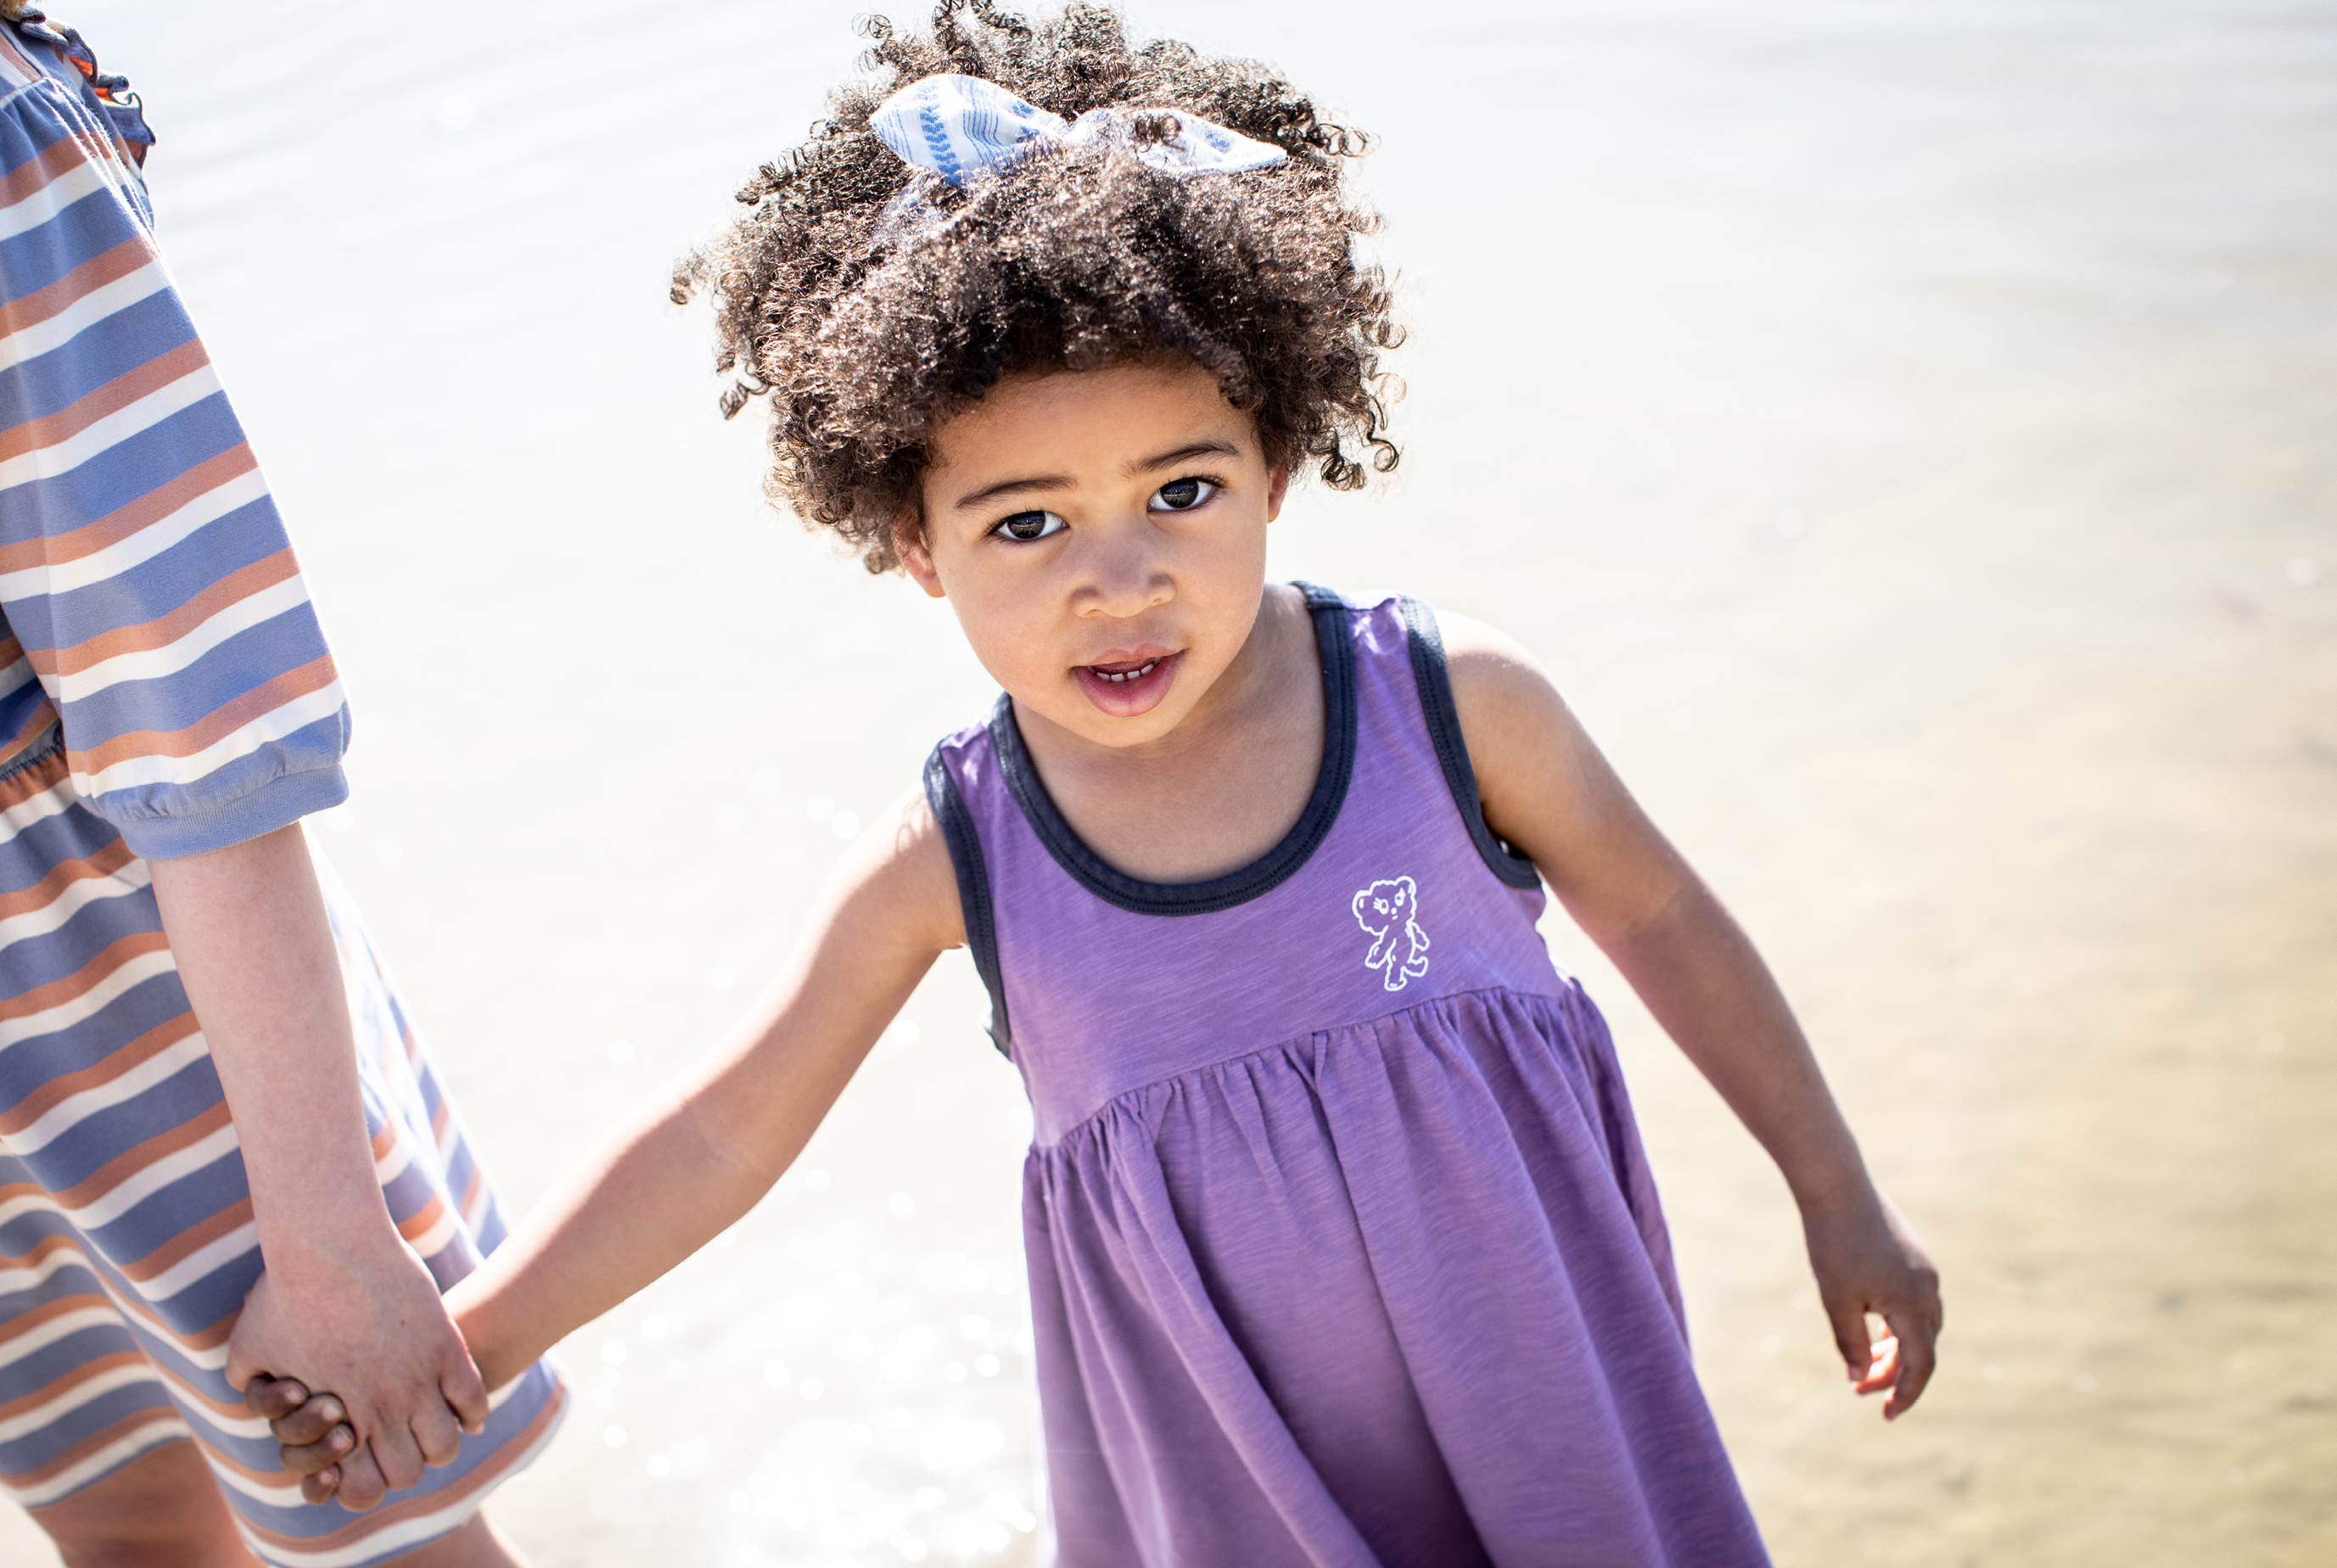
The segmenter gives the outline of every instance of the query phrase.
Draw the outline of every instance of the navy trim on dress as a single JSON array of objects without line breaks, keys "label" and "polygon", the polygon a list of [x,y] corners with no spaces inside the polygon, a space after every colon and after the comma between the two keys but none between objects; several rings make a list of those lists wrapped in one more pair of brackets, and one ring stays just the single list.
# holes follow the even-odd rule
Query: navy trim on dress
[{"label": "navy trim on dress", "polygon": [[1011,1030],[998,957],[994,920],[984,859],[972,816],[937,745],[929,756],[924,774],[924,790],[943,833],[954,871],[969,950],[992,1004],[991,1037],[1001,1054],[1010,1054]]},{"label": "navy trim on dress", "polygon": [[1246,867],[1205,881],[1177,884],[1152,882],[1130,877],[1106,863],[1078,838],[1049,796],[1028,754],[1008,697],[1002,696],[990,728],[1005,781],[1030,826],[1058,864],[1083,888],[1113,906],[1139,914],[1178,916],[1216,913],[1265,895],[1297,872],[1319,846],[1338,816],[1352,777],[1358,729],[1357,696],[1348,607],[1337,595],[1305,583],[1293,583],[1304,595],[1314,621],[1325,693],[1324,754],[1313,792],[1300,817],[1279,843]]},{"label": "navy trim on dress", "polygon": [[1487,824],[1458,718],[1438,626],[1428,605],[1408,597],[1401,599],[1412,659],[1428,732],[1454,801],[1472,839],[1488,867],[1506,884],[1523,889],[1539,888],[1540,877],[1532,862],[1493,834]]}]

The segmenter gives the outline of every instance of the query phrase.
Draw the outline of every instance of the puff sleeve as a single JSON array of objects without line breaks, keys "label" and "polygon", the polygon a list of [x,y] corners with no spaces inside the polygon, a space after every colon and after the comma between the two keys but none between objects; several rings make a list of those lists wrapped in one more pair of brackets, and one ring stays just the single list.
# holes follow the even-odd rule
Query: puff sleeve
[{"label": "puff sleeve", "polygon": [[59,728],[75,792],[142,857],[177,858],[245,842],[346,798],[341,764],[350,724],[340,684],[269,488],[159,253],[122,111],[65,53],[0,27],[0,760],[31,754]]}]

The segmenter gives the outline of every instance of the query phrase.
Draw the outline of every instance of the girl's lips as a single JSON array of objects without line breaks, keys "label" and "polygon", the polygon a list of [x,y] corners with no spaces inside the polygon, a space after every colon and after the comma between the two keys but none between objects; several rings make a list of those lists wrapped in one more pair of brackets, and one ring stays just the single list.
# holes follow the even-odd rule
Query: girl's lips
[{"label": "girl's lips", "polygon": [[1152,709],[1167,693],[1181,654],[1167,653],[1139,660],[1074,667],[1074,673],[1086,694],[1100,710],[1112,716],[1137,716]]}]

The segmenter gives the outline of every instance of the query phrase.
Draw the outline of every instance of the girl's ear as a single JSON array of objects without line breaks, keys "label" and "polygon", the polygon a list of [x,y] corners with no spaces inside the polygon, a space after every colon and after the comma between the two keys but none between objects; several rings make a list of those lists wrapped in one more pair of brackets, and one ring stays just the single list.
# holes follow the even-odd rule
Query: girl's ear
[{"label": "girl's ear", "polygon": [[911,510],[905,510],[893,525],[893,541],[895,553],[904,570],[929,597],[938,599],[946,595],[926,544],[921,520]]},{"label": "girl's ear", "polygon": [[1286,495],[1290,475],[1290,469],[1286,464],[1269,470],[1270,481],[1267,500],[1267,519],[1270,523],[1276,519]]}]

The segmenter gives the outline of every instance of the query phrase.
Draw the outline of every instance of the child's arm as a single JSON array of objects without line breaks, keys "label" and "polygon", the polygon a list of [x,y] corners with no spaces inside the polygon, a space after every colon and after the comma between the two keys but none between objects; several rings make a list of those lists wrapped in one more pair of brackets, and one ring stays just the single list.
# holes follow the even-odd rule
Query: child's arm
[{"label": "child's arm", "polygon": [[[1838,1347],[1862,1392],[1892,1388],[1883,1414],[1893,1418],[1913,1404],[1931,1373],[1941,1316],[1935,1271],[1910,1229],[1874,1186],[1808,1046],[1776,983],[1739,925],[1632,799],[1531,657],[1506,638],[1472,621],[1448,617],[1443,625],[1455,702],[1489,827],[1530,857],[1570,915],[1625,976],[1656,1018],[1776,1162],[1802,1211],[1813,1268]],[[1866,1313],[1881,1315],[1897,1344],[1870,1345]]]},{"label": "child's arm", "polygon": [[645,1287],[742,1216],[792,1164],[878,1037],[943,950],[964,942],[956,882],[944,842],[922,794],[908,795],[875,821],[847,851],[824,890],[808,929],[779,975],[727,1039],[575,1166],[482,1268],[449,1292],[449,1302],[490,1389],[517,1376],[562,1337]]},{"label": "child's arm", "polygon": [[[880,1034],[943,950],[963,943],[962,911],[947,848],[922,795],[908,796],[883,815],[845,853],[788,964],[729,1036],[577,1164],[480,1268],[448,1292],[447,1303],[490,1389],[517,1377],[562,1338],[650,1284],[746,1213],[794,1161]],[[277,1426],[288,1467],[310,1478],[302,1489],[312,1502],[337,1493],[345,1507],[362,1509],[379,1500],[380,1484],[360,1455],[328,1467],[352,1443],[331,1430],[338,1415],[321,1378],[258,1389],[252,1407],[273,1416],[318,1389],[306,1410]]]},{"label": "child's arm", "polygon": [[425,1267],[400,1238],[383,1199],[362,1105],[352,1027],[339,961],[307,842],[296,824],[216,852],[146,862],[179,975],[199,1019],[235,1125],[267,1271],[231,1346],[226,1371],[233,1387],[271,1365],[298,1365],[339,1389],[382,1468],[402,1486],[420,1481],[425,1465],[452,1463],[464,1428],[481,1430],[488,1412],[486,1395]]}]

